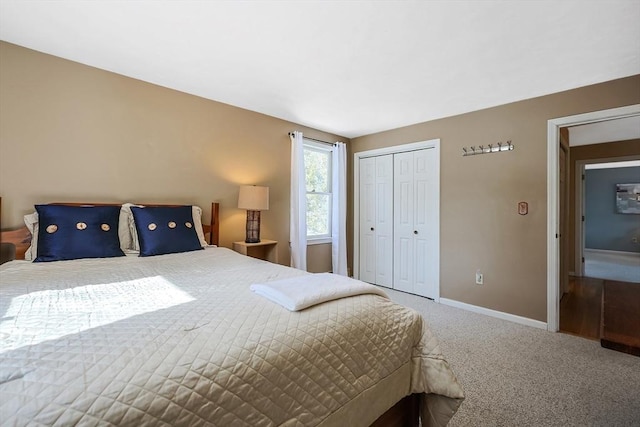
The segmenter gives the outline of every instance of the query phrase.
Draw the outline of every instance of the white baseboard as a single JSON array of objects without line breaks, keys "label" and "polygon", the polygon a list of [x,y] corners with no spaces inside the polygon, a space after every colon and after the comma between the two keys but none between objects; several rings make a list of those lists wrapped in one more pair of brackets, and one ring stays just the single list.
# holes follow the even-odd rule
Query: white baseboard
[{"label": "white baseboard", "polygon": [[490,309],[461,302],[445,298],[440,298],[440,303],[457,308],[505,320],[528,326],[540,329],[547,330],[547,323],[524,317]]}]

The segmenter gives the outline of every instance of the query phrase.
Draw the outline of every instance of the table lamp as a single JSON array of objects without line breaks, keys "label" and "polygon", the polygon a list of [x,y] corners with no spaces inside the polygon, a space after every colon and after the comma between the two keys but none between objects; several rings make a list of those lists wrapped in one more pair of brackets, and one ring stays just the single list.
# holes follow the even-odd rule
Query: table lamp
[{"label": "table lamp", "polygon": [[246,236],[245,243],[260,243],[260,211],[269,209],[269,188],[262,186],[248,185],[240,187],[238,202],[238,208],[247,210],[246,229]]}]

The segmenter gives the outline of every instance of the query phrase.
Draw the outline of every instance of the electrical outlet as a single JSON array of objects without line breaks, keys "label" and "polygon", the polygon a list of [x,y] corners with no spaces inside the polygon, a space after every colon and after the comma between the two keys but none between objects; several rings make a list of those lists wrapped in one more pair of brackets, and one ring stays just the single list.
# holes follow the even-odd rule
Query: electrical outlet
[{"label": "electrical outlet", "polygon": [[475,280],[476,284],[479,285],[483,285],[483,274],[482,274],[479,269],[476,273]]}]

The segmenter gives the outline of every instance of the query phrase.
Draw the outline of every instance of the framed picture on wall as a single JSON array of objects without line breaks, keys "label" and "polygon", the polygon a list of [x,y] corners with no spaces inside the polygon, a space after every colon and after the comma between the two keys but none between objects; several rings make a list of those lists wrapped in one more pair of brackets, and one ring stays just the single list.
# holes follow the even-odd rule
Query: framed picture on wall
[{"label": "framed picture on wall", "polygon": [[640,214],[640,183],[632,183],[628,184],[616,184],[616,212],[623,214]]}]

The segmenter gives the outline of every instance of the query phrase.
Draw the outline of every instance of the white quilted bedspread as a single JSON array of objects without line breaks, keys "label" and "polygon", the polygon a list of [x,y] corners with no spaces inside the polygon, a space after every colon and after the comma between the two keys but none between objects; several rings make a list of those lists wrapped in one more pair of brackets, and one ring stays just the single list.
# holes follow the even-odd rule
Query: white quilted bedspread
[{"label": "white quilted bedspread", "polygon": [[409,392],[433,393],[456,399],[464,397],[436,342],[418,314],[377,295],[364,295],[336,300],[293,313],[249,291],[249,285],[307,273],[249,258],[220,247],[202,251],[145,258],[130,257],[38,263],[12,262],[0,266],[0,421],[4,425],[213,425],[226,426],[317,425],[341,407],[410,361],[412,365]]}]

